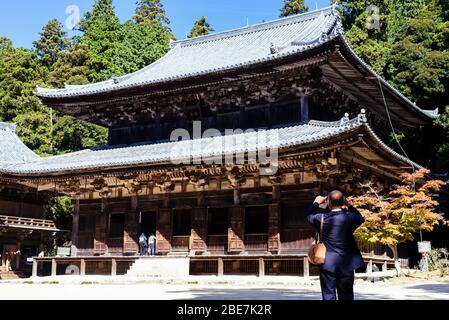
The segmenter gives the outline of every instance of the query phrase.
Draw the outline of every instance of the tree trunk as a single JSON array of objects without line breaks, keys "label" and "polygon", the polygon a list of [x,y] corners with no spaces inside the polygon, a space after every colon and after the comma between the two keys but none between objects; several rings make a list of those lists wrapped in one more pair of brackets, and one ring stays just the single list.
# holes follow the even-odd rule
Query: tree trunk
[{"label": "tree trunk", "polygon": [[398,250],[397,245],[389,245],[388,247],[390,248],[393,253],[394,264],[396,271],[398,277],[405,276],[405,274],[401,267],[399,260],[398,254]]}]

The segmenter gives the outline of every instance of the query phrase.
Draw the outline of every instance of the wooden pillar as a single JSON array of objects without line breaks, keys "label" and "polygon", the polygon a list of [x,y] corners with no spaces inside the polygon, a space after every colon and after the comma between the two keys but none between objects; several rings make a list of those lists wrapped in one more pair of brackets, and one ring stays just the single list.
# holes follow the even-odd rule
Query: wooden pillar
[{"label": "wooden pillar", "polygon": [[223,258],[218,258],[218,276],[223,276],[224,273],[224,269]]},{"label": "wooden pillar", "polygon": [[207,233],[207,208],[203,207],[197,207],[193,209],[193,214],[191,234],[191,245],[190,247],[192,251],[201,252],[205,252],[207,249],[206,241]]},{"label": "wooden pillar", "polygon": [[372,260],[369,260],[367,266],[366,273],[371,274],[372,272],[373,263]]},{"label": "wooden pillar", "polygon": [[56,259],[52,259],[51,262],[51,276],[56,276],[57,274],[57,264]]},{"label": "wooden pillar", "polygon": [[263,258],[259,258],[259,277],[263,277],[265,274],[265,262]]},{"label": "wooden pillar", "polygon": [[111,274],[112,276],[116,276],[117,274],[117,263],[116,259],[112,259],[111,264]]},{"label": "wooden pillar", "polygon": [[33,258],[32,269],[32,277],[37,277],[38,267],[38,262],[34,259]]},{"label": "wooden pillar", "polygon": [[303,260],[303,276],[305,277],[309,277],[310,273],[310,268],[309,261],[307,257],[306,256]]},{"label": "wooden pillar", "polygon": [[77,254],[78,247],[79,229],[79,220],[80,202],[79,197],[77,197],[74,202],[74,207],[72,215],[72,229],[71,238],[72,242],[71,251],[71,256],[76,258]]},{"label": "wooden pillar", "polygon": [[86,274],[86,264],[85,259],[81,259],[80,264],[80,275],[83,276]]},{"label": "wooden pillar", "polygon": [[240,206],[234,206],[230,208],[230,217],[229,222],[230,224],[228,230],[228,252],[240,252],[244,251],[244,212],[245,208]]},{"label": "wooden pillar", "polygon": [[269,204],[268,231],[268,251],[275,253],[278,253],[280,248],[280,203],[275,203],[270,205]]},{"label": "wooden pillar", "polygon": [[17,249],[15,257],[15,267],[18,271],[20,268],[21,252],[21,241],[19,240],[16,245],[17,247]]}]

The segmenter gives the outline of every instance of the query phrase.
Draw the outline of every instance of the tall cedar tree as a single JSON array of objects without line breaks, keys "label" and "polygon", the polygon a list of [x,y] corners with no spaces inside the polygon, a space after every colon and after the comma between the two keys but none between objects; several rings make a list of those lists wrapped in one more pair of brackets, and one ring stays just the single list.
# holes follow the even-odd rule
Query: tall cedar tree
[{"label": "tall cedar tree", "polygon": [[94,82],[110,79],[115,75],[112,70],[114,69],[113,63],[116,47],[119,43],[118,34],[120,27],[119,19],[115,14],[114,8],[112,4],[112,0],[96,0],[93,7],[92,11],[86,14],[84,18],[80,23],[84,32],[81,38],[81,43],[86,45],[89,49],[92,61],[93,72],[91,77]]},{"label": "tall cedar tree", "polygon": [[209,22],[207,21],[205,16],[203,16],[198,20],[196,20],[192,29],[189,35],[188,34],[188,38],[192,38],[200,36],[208,35],[211,32],[215,31],[211,26]]},{"label": "tall cedar tree", "polygon": [[286,17],[288,16],[295,15],[306,12],[310,9],[305,5],[304,0],[284,0],[284,6],[281,10],[280,17]]},{"label": "tall cedar tree", "polygon": [[136,23],[140,23],[156,21],[164,25],[169,25],[170,21],[165,12],[164,7],[160,0],[138,0],[136,4],[137,6],[134,17],[133,18]]},{"label": "tall cedar tree", "polygon": [[69,42],[66,38],[67,34],[62,28],[62,24],[56,19],[53,19],[44,26],[39,39],[33,43],[38,55],[41,64],[49,68],[56,62],[61,53],[67,49]]}]

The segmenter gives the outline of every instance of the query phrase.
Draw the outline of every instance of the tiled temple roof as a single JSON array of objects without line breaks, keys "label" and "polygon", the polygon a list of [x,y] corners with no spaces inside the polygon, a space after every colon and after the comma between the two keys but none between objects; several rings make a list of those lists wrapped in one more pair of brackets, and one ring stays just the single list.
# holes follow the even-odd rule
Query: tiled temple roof
[{"label": "tiled temple roof", "polygon": [[334,6],[324,9],[243,28],[190,39],[172,42],[170,51],[162,58],[150,65],[134,73],[106,81],[85,85],[69,85],[64,89],[55,89],[37,88],[36,94],[41,97],[67,97],[106,92],[169,80],[191,77],[239,67],[277,58],[310,48],[336,36],[337,17],[334,12]]},{"label": "tiled temple roof", "polygon": [[19,138],[15,132],[16,130],[16,125],[0,122],[0,166],[5,165],[11,163],[22,163],[38,159],[40,157],[30,150]]},{"label": "tiled temple roof", "polygon": [[306,146],[338,138],[342,135],[351,133],[363,129],[378,146],[382,150],[401,163],[408,166],[420,167],[397,153],[384,144],[375,134],[366,122],[366,119],[363,112],[359,117],[350,120],[345,116],[341,121],[333,122],[311,121],[306,124],[267,130],[263,131],[265,135],[262,139],[257,140],[258,133],[254,131],[231,135],[225,135],[199,139],[155,144],[147,144],[119,147],[103,147],[57,156],[45,158],[34,158],[26,162],[21,161],[14,164],[0,165],[0,173],[11,175],[56,175],[71,172],[80,172],[86,170],[97,170],[148,165],[169,164],[174,162],[193,158],[208,159],[247,152],[255,152],[275,148],[280,149],[297,146]]},{"label": "tiled temple roof", "polygon": [[420,118],[425,119],[437,118],[438,110],[425,110],[420,108],[382,78],[370,67],[358,57],[350,47],[344,35],[336,6],[331,6],[326,8],[276,20],[229,31],[173,42],[170,51],[162,58],[150,65],[136,72],[106,81],[84,85],[67,85],[62,89],[36,88],[36,94],[43,99],[62,99],[86,96],[94,96],[98,94],[115,92],[120,90],[164,83],[176,80],[184,80],[205,75],[210,75],[266,62],[274,61],[300,53],[305,53],[330,41],[337,41],[345,48],[351,59],[355,60],[366,72],[376,79],[399,101]]}]

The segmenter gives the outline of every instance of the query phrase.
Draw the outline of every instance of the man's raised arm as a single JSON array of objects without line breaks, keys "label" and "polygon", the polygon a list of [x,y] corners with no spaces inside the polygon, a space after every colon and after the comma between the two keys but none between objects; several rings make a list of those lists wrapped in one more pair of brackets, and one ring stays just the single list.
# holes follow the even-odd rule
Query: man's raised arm
[{"label": "man's raised arm", "polygon": [[317,196],[313,203],[307,210],[307,220],[310,224],[315,225],[318,220],[317,216],[319,215],[317,214],[319,206],[325,202],[327,198],[322,196]]}]

